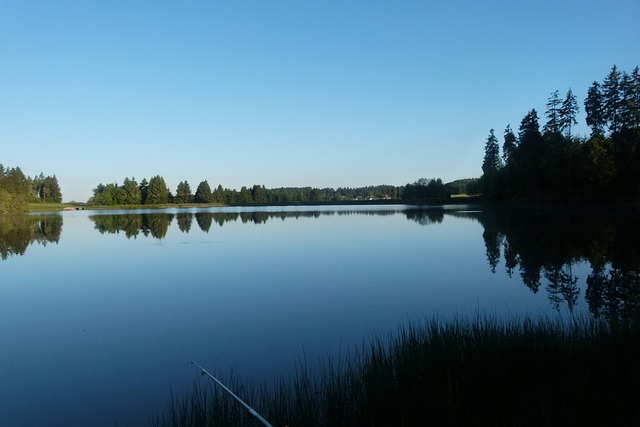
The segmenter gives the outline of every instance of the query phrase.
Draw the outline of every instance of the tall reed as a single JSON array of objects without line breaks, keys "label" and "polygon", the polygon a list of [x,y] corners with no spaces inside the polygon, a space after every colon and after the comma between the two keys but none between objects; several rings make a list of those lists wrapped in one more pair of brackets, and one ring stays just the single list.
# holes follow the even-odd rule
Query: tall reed
[{"label": "tall reed", "polygon": [[[640,420],[640,337],[637,320],[611,324],[595,320],[580,320],[567,323],[547,319],[503,322],[487,317],[473,320],[440,321],[436,319],[403,326],[391,337],[375,337],[361,347],[313,369],[302,359],[293,378],[279,380],[275,385],[247,386],[233,376],[227,379],[234,390],[274,426],[403,426],[448,425],[634,425]],[[238,404],[212,385],[197,381],[189,394],[172,397],[166,413],[153,419],[151,424],[157,426],[253,426],[258,424]]]}]

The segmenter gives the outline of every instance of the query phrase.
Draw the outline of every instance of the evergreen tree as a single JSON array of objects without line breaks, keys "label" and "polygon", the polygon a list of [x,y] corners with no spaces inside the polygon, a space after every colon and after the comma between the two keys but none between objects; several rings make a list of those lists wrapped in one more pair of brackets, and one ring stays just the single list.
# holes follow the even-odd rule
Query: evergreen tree
[{"label": "evergreen tree", "polygon": [[243,186],[240,191],[239,198],[239,202],[243,204],[252,203],[253,203],[253,199],[251,193],[247,187]]},{"label": "evergreen tree", "polygon": [[194,197],[194,203],[212,203],[212,192],[208,182],[205,180],[200,182],[196,190]]},{"label": "evergreen tree", "polygon": [[40,174],[36,176],[31,180],[32,184],[32,189],[34,198],[32,199],[35,201],[41,201],[41,190],[44,183],[45,179],[46,178],[42,172]]},{"label": "evergreen tree", "polygon": [[163,177],[157,175],[150,179],[147,191],[146,204],[151,205],[167,204],[170,200],[170,192],[167,186]]},{"label": "evergreen tree", "polygon": [[509,124],[505,129],[504,134],[504,141],[502,149],[502,157],[506,165],[511,164],[515,152],[517,148],[517,139]]},{"label": "evergreen tree", "polygon": [[598,82],[594,81],[591,87],[588,89],[587,96],[584,103],[585,106],[586,120],[587,125],[592,129],[592,136],[604,134],[604,130],[606,123],[604,109],[604,102],[601,87]]},{"label": "evergreen tree", "polygon": [[620,117],[621,127],[623,130],[638,129],[640,122],[640,112],[639,108],[640,94],[640,78],[638,75],[638,67],[636,67],[631,75],[630,75],[625,72],[622,75],[620,91],[621,91],[621,100]]},{"label": "evergreen tree", "polygon": [[9,213],[24,212],[28,211],[28,204],[32,197],[32,192],[33,188],[31,182],[23,173],[19,167],[7,168],[0,164],[0,214],[5,213]]},{"label": "evergreen tree", "polygon": [[190,186],[186,180],[179,183],[176,190],[176,195],[174,201],[176,203],[189,203],[192,201],[193,197]]},{"label": "evergreen tree", "polygon": [[558,90],[556,90],[550,96],[546,105],[547,109],[545,115],[547,118],[547,122],[544,127],[543,130],[544,133],[558,133],[560,130],[560,109],[561,103]]},{"label": "evergreen tree", "polygon": [[268,198],[266,190],[264,186],[256,185],[254,185],[251,191],[252,197],[254,203],[266,203],[268,202]]},{"label": "evergreen tree", "polygon": [[62,203],[62,196],[58,182],[56,177],[46,176],[40,183],[38,190],[38,196],[42,202],[55,203]]},{"label": "evergreen tree", "polygon": [[148,188],[149,184],[145,177],[142,181],[139,186],[141,197],[141,204],[147,204]]},{"label": "evergreen tree", "polygon": [[632,124],[632,128],[638,130],[640,127],[640,73],[639,68],[637,65],[632,72],[631,76],[632,80],[631,87],[631,100]]},{"label": "evergreen tree", "polygon": [[215,191],[214,196],[214,202],[223,204],[228,203],[225,197],[225,192],[221,184],[219,184]]},{"label": "evergreen tree", "polygon": [[519,128],[518,136],[519,140],[519,145],[539,142],[541,140],[541,136],[539,128],[539,122],[537,112],[535,109],[532,109],[523,119]]},{"label": "evergreen tree", "polygon": [[603,84],[603,97],[604,117],[607,121],[609,125],[609,130],[613,133],[619,132],[621,128],[621,113],[622,103],[621,82],[620,73],[615,64]]},{"label": "evergreen tree", "polygon": [[500,151],[497,137],[495,136],[494,129],[491,129],[485,144],[485,153],[482,166],[483,174],[481,180],[481,190],[491,199],[495,199],[499,192],[499,186],[498,174],[502,166],[502,160],[500,156]]},{"label": "evergreen tree", "polygon": [[567,93],[565,99],[562,103],[559,113],[559,130],[564,133],[564,134],[567,139],[571,139],[571,132],[572,126],[578,124],[576,119],[579,109],[576,98],[570,87]]},{"label": "evergreen tree", "polygon": [[491,129],[485,145],[485,153],[483,162],[482,166],[482,170],[484,175],[493,175],[500,170],[502,166],[502,162],[500,156],[500,150],[497,138],[494,133],[494,129]]},{"label": "evergreen tree", "polygon": [[50,176],[49,184],[51,197],[53,203],[61,203],[62,201],[62,194],[57,177],[54,174],[51,178]]},{"label": "evergreen tree", "polygon": [[517,168],[518,176],[519,188],[522,193],[528,197],[532,196],[537,197],[542,179],[542,160],[544,156],[544,149],[539,128],[538,116],[536,110],[532,109],[522,120],[518,132]]},{"label": "evergreen tree", "polygon": [[125,178],[122,187],[119,188],[119,204],[126,205],[140,205],[142,202],[142,196],[141,191],[135,178]]}]

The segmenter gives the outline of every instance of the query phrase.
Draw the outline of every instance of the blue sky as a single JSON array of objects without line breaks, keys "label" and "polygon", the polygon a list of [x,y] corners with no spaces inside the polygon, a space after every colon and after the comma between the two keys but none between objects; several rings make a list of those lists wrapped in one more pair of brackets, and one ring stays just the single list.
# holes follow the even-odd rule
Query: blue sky
[{"label": "blue sky", "polygon": [[[57,174],[65,201],[89,199],[96,184],[162,175],[173,192],[179,181],[188,180],[193,191],[201,180],[237,189],[244,185],[336,187],[385,184],[402,185],[422,177],[439,177],[446,181],[480,175],[484,143],[491,127],[500,137],[509,123],[516,131],[523,116],[534,107],[543,120],[546,100],[556,88],[563,95],[572,87],[582,110],[585,94],[593,80],[602,81],[614,63],[628,73],[640,62],[640,3],[636,0],[579,1],[343,1],[0,1],[0,164],[21,167],[26,175]],[[588,134],[582,113],[578,133]]]}]

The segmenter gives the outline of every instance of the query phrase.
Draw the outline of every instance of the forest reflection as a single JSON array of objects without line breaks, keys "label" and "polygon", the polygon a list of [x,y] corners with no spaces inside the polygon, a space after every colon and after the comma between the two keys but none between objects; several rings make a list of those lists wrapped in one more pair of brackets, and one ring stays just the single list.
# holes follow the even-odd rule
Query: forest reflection
[{"label": "forest reflection", "polygon": [[519,209],[491,209],[471,214],[451,213],[452,215],[472,218],[482,224],[487,261],[490,269],[495,273],[501,260],[509,277],[519,273],[523,283],[535,294],[544,286],[551,304],[558,310],[563,304],[571,311],[576,305],[580,295],[579,277],[573,272],[577,263],[588,263],[591,271],[586,278],[585,299],[593,316],[617,319],[636,315],[640,306],[640,230],[636,225],[640,207],[633,205],[608,209],[604,207],[582,206],[559,209],[529,206]]},{"label": "forest reflection", "polygon": [[204,232],[209,232],[213,224],[221,226],[229,222],[236,222],[260,224],[264,224],[271,220],[278,220],[308,218],[318,218],[322,216],[367,215],[394,215],[403,212],[403,210],[387,210],[345,211],[283,211],[279,212],[259,211],[225,212],[191,212],[169,213],[164,212],[152,213],[126,213],[93,215],[88,217],[96,224],[94,228],[103,234],[117,234],[122,232],[129,238],[140,235],[149,236],[160,239],[164,238],[174,218],[180,231],[184,233],[189,233],[194,225],[194,219],[198,228]]},{"label": "forest reflection", "polygon": [[9,256],[24,255],[28,247],[35,242],[45,246],[49,243],[58,243],[62,232],[63,221],[62,216],[58,215],[30,216],[32,215],[0,215],[0,258],[5,261]]},{"label": "forest reflection", "polygon": [[[580,297],[581,287],[586,285],[584,295],[590,311],[597,317],[618,318],[633,315],[640,307],[640,229],[634,225],[639,213],[636,205],[610,209],[586,206],[558,209],[528,206],[521,208],[484,208],[480,211],[463,211],[438,208],[409,208],[401,210],[281,212],[205,212],[169,214],[165,213],[102,215],[91,217],[100,233],[117,233],[123,231],[129,237],[135,237],[140,233],[158,238],[164,237],[174,217],[180,230],[188,234],[195,222],[202,231],[208,232],[214,222],[219,226],[236,221],[247,223],[263,224],[270,220],[281,219],[315,218],[334,215],[392,215],[403,214],[410,220],[424,226],[441,224],[447,215],[479,222],[482,226],[488,266],[494,274],[501,263],[508,277],[519,276],[525,286],[534,294],[544,290],[552,306],[557,309],[565,307],[572,312]],[[576,264],[589,263],[591,271],[582,285],[574,269]]]},{"label": "forest reflection", "polygon": [[[634,205],[609,209],[582,205],[572,208],[555,209],[533,206],[518,208],[483,208],[477,212],[442,208],[420,208],[364,210],[269,211],[212,212],[205,211],[169,213],[165,211],[145,213],[103,213],[89,216],[96,230],[103,234],[123,234],[128,238],[147,237],[163,239],[174,222],[183,234],[197,229],[208,233],[214,226],[221,227],[227,223],[264,224],[268,221],[355,215],[372,216],[404,215],[409,220],[423,226],[436,226],[446,221],[447,217],[463,218],[480,224],[486,252],[487,267],[495,274],[501,268],[510,277],[519,279],[532,293],[545,292],[550,303],[556,309],[574,309],[583,295],[593,316],[615,319],[637,314],[640,307],[640,229],[636,224],[640,213],[640,206]],[[16,215],[12,216],[0,216],[0,257],[4,260],[11,256],[24,255],[31,244],[59,243],[64,219],[61,215]],[[584,276],[584,264],[589,265],[587,277],[579,277],[575,271],[579,269]]]}]

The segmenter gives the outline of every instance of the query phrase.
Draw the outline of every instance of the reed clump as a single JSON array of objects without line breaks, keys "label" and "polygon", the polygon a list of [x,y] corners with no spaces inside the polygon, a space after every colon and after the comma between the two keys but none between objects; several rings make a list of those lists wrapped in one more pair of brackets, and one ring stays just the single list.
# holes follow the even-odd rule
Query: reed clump
[{"label": "reed clump", "polygon": [[[638,319],[612,323],[593,319],[567,322],[547,320],[500,321],[485,318],[447,322],[432,320],[403,326],[393,336],[373,338],[362,347],[313,369],[301,360],[293,378],[279,380],[275,385],[247,386],[233,376],[227,380],[230,387],[274,426],[369,426],[483,425],[635,425],[640,419],[640,339]],[[260,426],[240,405],[214,386],[199,380],[189,394],[172,398],[166,413],[153,419],[150,424],[160,426]]]}]

